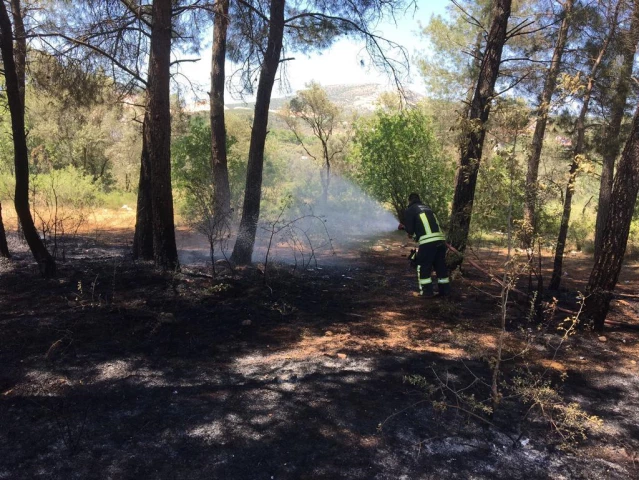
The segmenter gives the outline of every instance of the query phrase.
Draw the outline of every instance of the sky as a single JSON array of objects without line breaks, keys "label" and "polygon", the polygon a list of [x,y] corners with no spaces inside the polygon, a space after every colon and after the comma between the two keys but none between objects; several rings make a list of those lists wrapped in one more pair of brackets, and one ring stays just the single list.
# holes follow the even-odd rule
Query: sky
[{"label": "sky", "polygon": [[[391,86],[390,79],[382,72],[377,72],[369,66],[369,60],[364,47],[364,43],[345,38],[338,41],[330,49],[307,56],[300,54],[291,54],[295,59],[286,63],[286,67],[291,91],[282,91],[275,87],[273,97],[285,96],[305,87],[309,82],[314,81],[323,86],[342,84],[359,84],[374,83]],[[410,89],[425,94],[415,60],[415,54],[427,48],[426,43],[419,35],[419,22],[426,24],[433,14],[445,15],[446,9],[449,2],[444,0],[416,0],[417,10],[410,9],[404,16],[395,19],[385,19],[374,29],[374,33],[400,44],[407,50],[411,60],[410,70],[411,80],[407,85]],[[202,58],[199,62],[182,64],[180,71],[196,88],[198,98],[206,99],[210,84],[210,48],[202,50]],[[233,100],[227,92],[225,101],[232,104]],[[227,64],[227,72],[232,71],[233,67]],[[184,93],[188,97],[193,97],[193,93]],[[182,80],[181,85],[187,84]]]}]

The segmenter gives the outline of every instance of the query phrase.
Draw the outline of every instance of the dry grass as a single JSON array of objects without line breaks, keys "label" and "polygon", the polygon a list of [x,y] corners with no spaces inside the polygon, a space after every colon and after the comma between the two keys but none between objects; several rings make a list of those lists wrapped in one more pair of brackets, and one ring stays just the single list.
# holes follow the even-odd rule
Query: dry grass
[{"label": "dry grass", "polygon": [[[87,222],[83,223],[79,229],[77,234],[92,234],[96,232],[115,232],[120,231],[133,230],[135,224],[136,210],[97,208],[88,217]],[[16,230],[18,222],[16,213],[11,205],[6,205],[7,202],[3,202],[3,208],[2,212],[4,225],[7,230]],[[36,227],[38,227],[36,219]]]}]

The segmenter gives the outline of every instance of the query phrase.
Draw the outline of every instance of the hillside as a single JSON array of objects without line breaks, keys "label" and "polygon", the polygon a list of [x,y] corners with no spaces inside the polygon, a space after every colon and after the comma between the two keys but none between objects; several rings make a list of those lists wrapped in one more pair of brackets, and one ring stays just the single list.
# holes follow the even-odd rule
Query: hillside
[{"label": "hillside", "polygon": [[[369,84],[351,85],[340,84],[323,86],[328,95],[329,99],[347,112],[369,112],[375,109],[377,100],[382,93],[387,92],[394,92],[391,87],[378,84]],[[228,110],[253,112],[254,102],[249,102],[229,102],[226,106]],[[271,99],[271,110],[276,111],[280,110],[286,102],[293,98],[295,94],[280,97]],[[208,101],[205,101],[186,106],[187,111],[208,111]],[[408,98],[411,103],[416,102],[423,96],[413,91],[407,91]]]}]

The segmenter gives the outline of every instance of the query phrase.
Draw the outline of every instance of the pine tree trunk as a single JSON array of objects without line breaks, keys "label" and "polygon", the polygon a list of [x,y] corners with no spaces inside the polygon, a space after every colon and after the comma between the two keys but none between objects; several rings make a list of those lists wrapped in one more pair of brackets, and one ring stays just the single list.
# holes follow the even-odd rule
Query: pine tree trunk
[{"label": "pine tree trunk", "polygon": [[284,0],[271,0],[268,43],[260,75],[256,99],[253,125],[250,144],[246,183],[246,187],[241,220],[236,243],[230,260],[239,265],[246,265],[251,263],[257,228],[257,224],[259,219],[265,143],[267,134],[268,114],[271,94],[279,64],[283,38],[284,24]]},{"label": "pine tree trunk", "polygon": [[214,21],[211,80],[210,105],[211,141],[212,149],[211,153],[215,200],[214,210],[215,214],[215,224],[220,231],[225,230],[229,224],[231,207],[230,202],[231,198],[227,160],[224,101],[225,66],[226,54],[229,0],[219,0],[215,3],[214,10],[215,16]]},{"label": "pine tree trunk", "polygon": [[[450,243],[462,254],[465,250],[468,237],[477,178],[482,152],[485,133],[485,125],[489,117],[491,102],[494,96],[494,88],[499,72],[502,52],[507,36],[507,26],[511,8],[511,0],[497,0],[493,7],[491,28],[487,40],[485,52],[482,58],[476,87],[468,113],[465,127],[466,131],[460,145],[460,160],[456,180],[448,238]],[[462,261],[460,257],[458,264]]]},{"label": "pine tree trunk", "polygon": [[0,46],[4,68],[7,98],[11,116],[14,151],[16,185],[14,202],[17,214],[26,240],[43,276],[48,277],[54,276],[56,272],[56,265],[54,260],[39,237],[32,218],[29,206],[29,174],[28,151],[26,141],[24,117],[24,106],[21,99],[20,83],[14,59],[14,54],[11,22],[4,2],[0,2]]},{"label": "pine tree trunk", "polygon": [[133,255],[134,259],[149,260],[154,260],[153,245],[153,229],[152,216],[151,183],[148,146],[146,140],[146,132],[147,116],[145,116],[143,127],[141,162],[140,175],[138,189],[135,230],[133,246]]},{"label": "pine tree trunk", "polygon": [[639,39],[639,2],[635,2],[633,12],[631,26],[624,36],[623,49],[623,63],[614,88],[609,123],[604,134],[602,153],[602,167],[595,234],[595,255],[601,253],[604,226],[609,213],[609,208],[613,183],[615,161],[621,148],[620,132],[629,93],[634,63],[634,59]]},{"label": "pine tree trunk", "polygon": [[145,136],[149,157],[151,189],[154,258],[156,265],[166,269],[173,269],[179,266],[175,236],[173,203],[171,181],[170,147],[171,133],[170,98],[170,65],[172,22],[172,0],[154,0],[152,9],[153,21],[151,36],[151,51],[149,63],[148,96]]},{"label": "pine tree trunk", "polygon": [[537,183],[539,166],[545,133],[552,97],[555,91],[563,54],[567,42],[569,26],[572,19],[572,12],[574,0],[567,0],[564,5],[563,18],[559,31],[551,63],[547,72],[539,104],[536,123],[527,164],[526,186],[524,210],[524,222],[523,243],[525,248],[531,248],[537,225],[535,212],[536,208],[538,187]]},{"label": "pine tree trunk", "polygon": [[7,242],[2,216],[2,205],[0,201],[0,257],[6,258],[10,258],[10,254]]},{"label": "pine tree trunk", "polygon": [[610,24],[610,30],[603,43],[598,55],[591,68],[583,98],[582,108],[576,122],[576,140],[573,153],[573,158],[569,172],[569,177],[564,198],[564,205],[556,247],[552,276],[549,288],[553,290],[559,290],[563,271],[563,258],[571,214],[572,202],[577,176],[585,147],[586,118],[597,73],[609,44],[615,33],[616,23],[621,2],[618,2],[616,7],[613,19]]},{"label": "pine tree trunk", "polygon": [[[15,33],[14,56],[15,65],[20,94],[20,102],[22,106],[22,113],[24,116],[25,94],[25,77],[26,55],[26,37],[20,0],[11,0],[11,9]],[[10,258],[10,253],[6,237],[2,216],[2,206],[0,203],[0,257]]]},{"label": "pine tree trunk", "polygon": [[14,53],[16,72],[18,79],[20,94],[20,100],[24,110],[25,102],[26,80],[26,54],[27,50],[26,45],[26,35],[23,18],[20,0],[11,0],[11,6],[13,22],[15,34],[15,42]]},{"label": "pine tree trunk", "polygon": [[628,238],[630,227],[639,189],[639,107],[633,119],[632,129],[619,162],[616,173],[611,197],[610,210],[602,235],[602,245],[600,253],[596,255],[593,269],[590,276],[588,285],[583,318],[593,323],[595,330],[602,331],[622,265]]},{"label": "pine tree trunk", "polygon": [[569,172],[569,177],[564,198],[564,203],[557,242],[555,251],[555,255],[552,274],[549,289],[554,290],[558,290],[560,286],[563,269],[563,258],[571,213],[572,203],[572,199],[579,167],[578,159],[572,161]]}]

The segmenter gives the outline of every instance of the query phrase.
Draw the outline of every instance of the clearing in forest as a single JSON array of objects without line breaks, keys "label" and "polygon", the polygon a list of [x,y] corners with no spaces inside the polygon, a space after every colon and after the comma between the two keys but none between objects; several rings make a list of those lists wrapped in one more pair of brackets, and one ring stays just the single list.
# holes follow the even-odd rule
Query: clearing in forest
[{"label": "clearing in forest", "polygon": [[[639,447],[639,349],[636,329],[609,329],[604,339],[586,331],[569,336],[560,347],[559,314],[541,325],[526,322],[526,301],[513,301],[508,312],[507,352],[527,352],[503,365],[503,401],[493,415],[467,408],[469,395],[482,405],[490,397],[491,365],[499,332],[499,288],[470,266],[455,281],[452,299],[430,301],[411,296],[417,282],[405,259],[408,249],[401,234],[389,235],[374,242],[339,251],[336,261],[302,269],[283,265],[270,267],[267,283],[260,268],[219,269],[215,278],[206,267],[185,266],[180,273],[162,274],[146,264],[130,262],[126,244],[113,235],[108,242],[69,251],[56,280],[42,280],[25,252],[1,264],[0,289],[0,478],[186,478],[270,479],[563,478],[630,478],[639,475],[635,460]],[[603,420],[601,425],[581,431],[552,429],[546,419],[507,388],[524,371],[542,376],[564,405],[577,404],[580,411]],[[639,304],[631,299],[615,303],[611,318],[639,325]],[[591,260],[580,254],[565,260],[570,277],[583,278]],[[477,252],[483,264],[497,272],[506,257],[496,249]],[[621,285],[630,295],[639,279],[637,267],[630,264],[622,273]],[[578,282],[568,279],[560,304],[574,308]]]}]

